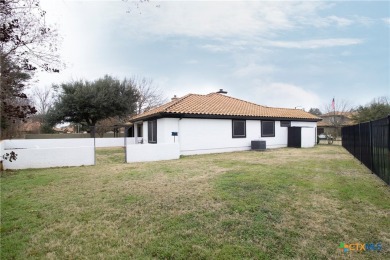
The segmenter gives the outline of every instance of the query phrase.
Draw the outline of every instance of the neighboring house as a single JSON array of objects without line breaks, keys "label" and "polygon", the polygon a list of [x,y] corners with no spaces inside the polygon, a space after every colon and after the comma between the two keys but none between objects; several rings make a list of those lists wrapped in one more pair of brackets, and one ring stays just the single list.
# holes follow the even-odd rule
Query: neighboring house
[{"label": "neighboring house", "polygon": [[181,98],[174,98],[168,103],[131,118],[130,122],[134,124],[128,131],[130,137],[143,137],[143,143],[156,144],[163,144],[178,143],[180,148],[180,154],[185,155],[250,150],[252,140],[266,140],[266,148],[293,147],[313,147],[316,143],[316,134],[317,121],[322,120],[311,114],[299,109],[273,108],[259,105],[224,95],[219,92],[206,95],[189,94]]},{"label": "neighboring house", "polygon": [[329,134],[335,137],[341,136],[341,127],[355,124],[355,123],[352,119],[353,113],[351,112],[342,112],[334,111],[336,112],[331,112],[321,115],[322,121],[318,123],[317,127],[319,127],[317,131],[319,135],[323,133],[325,134]]}]

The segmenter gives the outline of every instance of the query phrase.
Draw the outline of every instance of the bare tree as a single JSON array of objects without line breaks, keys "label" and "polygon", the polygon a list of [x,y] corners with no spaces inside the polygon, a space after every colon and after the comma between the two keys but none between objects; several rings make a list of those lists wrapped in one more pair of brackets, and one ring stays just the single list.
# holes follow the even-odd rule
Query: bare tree
[{"label": "bare tree", "polygon": [[99,120],[96,125],[96,132],[102,139],[104,136],[104,134],[110,131],[114,131],[118,129],[115,129],[114,125],[117,125],[123,123],[121,119],[118,117],[110,117],[112,118],[108,118],[101,120]]},{"label": "bare tree", "polygon": [[324,122],[328,124],[334,128],[334,135],[337,136],[341,135],[341,128],[342,126],[347,124],[351,121],[352,111],[352,106],[350,101],[343,99],[338,100],[333,98],[332,102],[325,104],[322,110],[324,112],[321,117],[323,118]]},{"label": "bare tree", "polygon": [[58,35],[56,31],[48,26],[45,19],[46,13],[40,6],[39,0],[2,0],[0,3],[1,24],[0,31],[0,47],[3,58],[8,58],[25,70],[31,72],[39,68],[46,71],[58,72],[58,66],[62,66],[57,53],[57,43]]},{"label": "bare tree", "polygon": [[34,88],[32,91],[32,95],[34,102],[34,104],[38,112],[39,113],[37,114],[46,115],[48,111],[51,107],[53,105],[54,101],[55,92],[54,92],[52,87],[47,86],[43,88]]},{"label": "bare tree", "polygon": [[166,99],[161,89],[160,89],[155,85],[154,85],[152,80],[150,79],[133,77],[130,80],[137,90],[139,95],[139,97],[137,101],[137,110],[136,108],[137,114],[139,114],[145,112],[149,110],[166,102]]}]

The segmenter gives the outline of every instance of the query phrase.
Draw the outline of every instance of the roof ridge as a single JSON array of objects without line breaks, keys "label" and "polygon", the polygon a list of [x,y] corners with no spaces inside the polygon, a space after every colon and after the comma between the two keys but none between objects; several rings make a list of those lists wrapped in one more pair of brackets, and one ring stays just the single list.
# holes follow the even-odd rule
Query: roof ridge
[{"label": "roof ridge", "polygon": [[253,105],[261,107],[269,108],[269,107],[261,105],[251,102],[244,100],[229,96],[220,94],[221,93],[210,93],[205,96],[216,95],[217,95],[225,97],[236,100],[238,101],[247,103]]}]

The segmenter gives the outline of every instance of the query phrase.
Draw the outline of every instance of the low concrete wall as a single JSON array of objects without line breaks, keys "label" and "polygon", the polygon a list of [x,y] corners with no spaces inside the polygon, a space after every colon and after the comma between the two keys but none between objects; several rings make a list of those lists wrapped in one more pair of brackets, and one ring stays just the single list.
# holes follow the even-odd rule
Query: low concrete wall
[{"label": "low concrete wall", "polygon": [[[91,142],[94,147],[94,138],[80,138],[78,139],[70,138],[67,139],[22,139],[4,140],[5,146],[7,149],[18,148],[42,148],[65,147],[74,147],[83,146],[85,142]],[[95,138],[95,143],[96,147],[125,147],[125,142],[124,138]],[[135,138],[127,138],[126,142],[129,146],[129,144],[135,144]]]},{"label": "low concrete wall", "polygon": [[[125,147],[125,140],[122,136],[122,138],[96,138],[95,141],[96,143],[96,147]],[[128,145],[135,144],[135,138],[127,138],[126,143]]]},{"label": "low concrete wall", "polygon": [[126,163],[137,162],[157,161],[166,160],[180,159],[180,151],[179,144],[176,143],[172,144],[150,144],[128,145],[126,148]]},{"label": "low concrete wall", "polygon": [[4,140],[4,149],[29,149],[40,148],[69,147],[90,146],[94,147],[94,141],[92,138],[86,139],[83,138],[79,139],[75,139],[69,138],[71,139],[28,139],[30,140],[22,139]]},{"label": "low concrete wall", "polygon": [[[27,134],[25,135],[25,139],[54,139],[73,138],[91,138],[91,135],[88,133],[81,133],[65,134],[59,133],[61,134]],[[105,133],[103,136],[103,138],[114,138],[114,134],[112,133]],[[122,138],[124,137],[124,133],[119,133],[117,138]],[[97,134],[96,133],[96,138],[100,138],[101,137]]]},{"label": "low concrete wall", "polygon": [[0,141],[0,156],[3,156],[4,152],[4,141]]},{"label": "low concrete wall", "polygon": [[2,142],[3,146],[3,154],[8,152],[13,151],[17,154],[17,160],[11,162],[7,161],[3,161],[4,169],[16,169],[39,168],[61,167],[70,166],[95,165],[94,139],[58,139],[48,140],[36,139],[34,140],[5,140]]},{"label": "low concrete wall", "polygon": [[3,164],[3,160],[2,156],[4,155],[4,142],[2,141],[0,141],[0,171],[2,171],[4,169]]}]

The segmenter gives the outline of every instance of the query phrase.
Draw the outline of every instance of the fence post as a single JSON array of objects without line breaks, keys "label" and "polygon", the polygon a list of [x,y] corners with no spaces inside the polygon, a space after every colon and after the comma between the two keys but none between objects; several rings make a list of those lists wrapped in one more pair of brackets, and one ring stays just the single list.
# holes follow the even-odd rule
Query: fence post
[{"label": "fence post", "polygon": [[373,163],[374,157],[373,155],[374,151],[373,146],[373,142],[372,125],[372,121],[369,121],[369,136],[370,144],[369,142],[370,148],[370,169],[372,174],[374,174],[373,169]]},{"label": "fence post", "polygon": [[128,132],[130,127],[125,127],[124,134],[124,141],[125,157],[125,163],[127,163],[127,138]]},{"label": "fence post", "polygon": [[92,126],[91,129],[94,141],[94,165],[96,165],[96,135],[95,137],[96,133],[96,126]]},{"label": "fence post", "polygon": [[362,148],[361,133],[361,123],[359,123],[359,160],[361,163],[362,164],[363,164],[362,159]]}]

